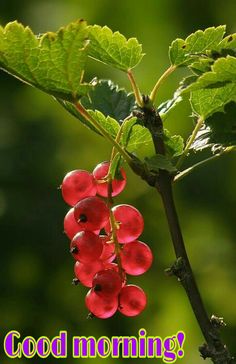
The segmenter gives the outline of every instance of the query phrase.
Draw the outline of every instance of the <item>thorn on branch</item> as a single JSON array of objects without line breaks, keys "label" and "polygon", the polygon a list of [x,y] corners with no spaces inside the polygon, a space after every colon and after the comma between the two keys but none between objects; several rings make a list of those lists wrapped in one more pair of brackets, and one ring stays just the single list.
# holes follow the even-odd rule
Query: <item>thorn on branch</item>
[{"label": "thorn on branch", "polygon": [[72,285],[76,286],[79,285],[80,282],[79,279],[75,278],[73,278],[72,283]]},{"label": "thorn on branch", "polygon": [[210,320],[213,326],[214,327],[218,329],[219,329],[226,326],[226,322],[225,324],[223,317],[218,317],[214,315],[212,315]]},{"label": "thorn on branch", "polygon": [[211,358],[214,364],[235,364],[235,358],[231,356],[225,344],[222,348],[222,344],[221,347],[218,351],[214,346],[210,347],[205,343],[199,347],[199,351],[201,355],[201,356],[204,360],[208,358]]},{"label": "thorn on branch", "polygon": [[188,277],[188,274],[186,268],[184,259],[181,257],[179,257],[174,263],[171,267],[166,269],[165,272],[168,276],[175,276],[179,279],[178,280],[182,282],[183,281]]},{"label": "thorn on branch", "polygon": [[199,351],[201,355],[201,356],[204,360],[211,357],[211,351],[206,343],[205,343],[199,347]]},{"label": "thorn on branch", "polygon": [[89,312],[87,316],[87,319],[90,320],[94,318],[95,316],[93,313]]}]

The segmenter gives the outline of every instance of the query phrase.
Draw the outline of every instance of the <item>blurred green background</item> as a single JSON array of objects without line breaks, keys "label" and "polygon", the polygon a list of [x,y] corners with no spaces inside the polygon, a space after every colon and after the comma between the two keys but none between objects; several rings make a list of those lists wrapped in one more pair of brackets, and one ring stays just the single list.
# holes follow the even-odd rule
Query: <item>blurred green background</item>
[{"label": "blurred green background", "polygon": [[[1,278],[0,295],[0,316],[1,348],[5,334],[14,328],[24,336],[31,335],[36,338],[42,335],[54,337],[62,330],[67,330],[70,339],[73,335],[86,336],[138,335],[138,330],[144,327],[150,335],[163,337],[174,334],[179,330],[185,331],[186,335],[184,363],[201,363],[197,348],[204,342],[184,292],[177,280],[165,276],[164,271],[175,259],[159,195],[142,181],[128,171],[128,186],[117,201],[132,204],[140,209],[145,219],[145,230],[141,239],[150,245],[155,255],[155,260],[151,269],[143,276],[131,278],[130,282],[140,284],[148,294],[149,305],[143,314],[135,318],[127,318],[119,315],[107,320],[86,320],[87,311],[84,305],[85,288],[72,286],[73,270],[73,261],[68,251],[69,242],[63,233],[63,219],[67,209],[58,189],[65,173],[76,168],[92,170],[96,164],[108,158],[111,148],[102,138],[95,135],[70,116],[50,97],[0,72],[0,234],[1,244],[0,267]],[[32,27],[35,33],[55,30],[78,18],[84,18],[91,24],[107,25],[129,37],[135,35],[142,44],[146,55],[140,66],[134,72],[143,93],[149,92],[155,81],[168,66],[168,46],[173,39],[186,36],[197,29],[226,23],[228,33],[236,32],[236,2],[232,0],[217,1],[151,0],[142,1],[76,0],[20,0],[0,0],[0,25],[16,19]],[[196,277],[209,313],[223,316],[228,324],[222,334],[232,352],[236,353],[236,294],[235,285],[236,273],[235,224],[236,182],[235,156],[229,155],[197,171],[175,186],[175,195],[186,244]],[[192,129],[191,113],[187,101],[179,105],[166,122],[166,126],[173,132],[186,136]],[[86,77],[89,81],[92,77],[109,78],[130,90],[126,75],[91,61]],[[180,72],[171,76],[159,93],[159,103],[170,97],[181,76]],[[122,363],[125,359],[83,359],[87,364],[92,360],[96,363]],[[10,363],[5,354],[0,354],[0,364]],[[23,358],[14,362],[23,364],[28,361]],[[66,363],[75,363],[70,355]],[[34,362],[46,361],[35,357]],[[141,359],[134,360],[141,363]]]}]

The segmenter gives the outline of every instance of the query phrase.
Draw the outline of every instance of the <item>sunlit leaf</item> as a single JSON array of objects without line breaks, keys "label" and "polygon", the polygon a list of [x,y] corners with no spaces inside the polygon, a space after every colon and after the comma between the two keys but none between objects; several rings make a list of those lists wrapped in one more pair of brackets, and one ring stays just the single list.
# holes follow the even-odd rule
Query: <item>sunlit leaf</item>
[{"label": "sunlit leaf", "polygon": [[91,89],[91,85],[83,83],[83,74],[87,57],[87,40],[88,33],[85,21],[78,21],[68,25],[68,26],[60,29],[55,33],[49,32],[39,36],[34,35],[29,27],[25,27],[17,22],[10,23],[4,28],[0,28],[0,67],[22,81],[38,88],[49,94],[65,100],[74,100],[87,93]]},{"label": "sunlit leaf", "polygon": [[236,58],[231,56],[227,56],[226,58],[221,58],[216,61],[209,72],[206,72],[198,78],[196,82],[189,86],[187,90],[185,91],[191,91],[200,89],[205,88],[216,88],[219,86],[223,86],[228,83],[236,83]]},{"label": "sunlit leaf", "polygon": [[168,156],[172,158],[175,157],[180,156],[183,152],[184,146],[184,142],[183,138],[179,135],[174,135],[172,136],[169,131],[165,129],[164,132],[164,140],[166,152]]},{"label": "sunlit leaf", "polygon": [[152,142],[152,138],[151,134],[148,129],[140,125],[134,125],[132,128],[132,133],[131,131],[130,136],[127,145],[127,149],[129,152],[133,152],[139,150],[140,147],[147,146],[151,144]]},{"label": "sunlit leaf", "polygon": [[115,139],[119,130],[119,123],[114,119],[109,116],[106,116],[99,111],[98,110],[92,111],[94,110],[88,110],[88,112],[104,129]]},{"label": "sunlit leaf", "polygon": [[138,42],[136,38],[131,38],[127,40],[122,34],[117,31],[113,33],[111,29],[106,26],[103,27],[96,25],[92,26],[89,26],[89,38],[90,42],[89,47],[89,56],[99,61],[111,66],[119,69],[123,71],[127,71],[135,67],[141,60],[143,56],[142,50],[142,46]]},{"label": "sunlit leaf", "polygon": [[205,119],[212,115],[213,113],[224,110],[225,105],[232,101],[236,101],[236,83],[228,83],[223,86],[215,88],[210,88],[202,89],[195,91],[191,92],[191,103],[194,113],[200,116]]},{"label": "sunlit leaf", "polygon": [[133,127],[136,123],[137,122],[137,118],[135,117],[133,117],[125,121],[123,126],[122,127],[122,138],[121,142],[124,147],[126,148],[132,137],[132,131]]},{"label": "sunlit leaf", "polygon": [[179,66],[185,66],[190,64],[195,61],[200,57],[205,57],[208,51],[216,48],[222,40],[225,33],[225,26],[220,26],[216,27],[211,27],[204,30],[205,31],[199,30],[188,36],[185,40],[181,39],[177,39],[174,41],[172,43],[169,50],[169,54],[170,60],[172,65]]}]

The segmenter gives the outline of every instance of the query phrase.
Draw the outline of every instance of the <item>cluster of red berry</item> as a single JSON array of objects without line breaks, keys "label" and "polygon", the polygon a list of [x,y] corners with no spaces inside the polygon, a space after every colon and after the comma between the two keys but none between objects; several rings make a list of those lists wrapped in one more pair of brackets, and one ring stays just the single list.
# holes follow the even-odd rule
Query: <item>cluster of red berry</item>
[{"label": "cluster of red berry", "polygon": [[71,240],[70,250],[76,262],[74,267],[75,277],[74,281],[90,288],[85,299],[86,306],[93,315],[100,318],[109,318],[118,310],[126,316],[135,316],[141,313],[145,307],[147,299],[143,290],[135,285],[127,285],[126,274],[139,275],[147,271],[151,265],[153,257],[150,248],[143,242],[136,240],[142,233],[144,226],[143,217],[137,209],[127,204],[123,204],[112,207],[108,202],[108,197],[113,197],[119,194],[124,188],[126,184],[126,175],[124,169],[120,168],[121,179],[113,179],[109,186],[107,178],[109,172],[110,162],[103,162],[96,166],[92,173],[82,170],[75,170],[68,173],[64,178],[61,188],[64,200],[72,207],[65,216],[64,223],[64,231]]}]

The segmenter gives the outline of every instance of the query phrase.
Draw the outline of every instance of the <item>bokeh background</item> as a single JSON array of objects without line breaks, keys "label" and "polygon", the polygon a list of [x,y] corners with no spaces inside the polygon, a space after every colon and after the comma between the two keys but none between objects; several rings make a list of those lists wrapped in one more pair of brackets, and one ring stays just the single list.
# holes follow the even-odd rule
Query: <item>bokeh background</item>
[{"label": "bokeh background", "polygon": [[[148,294],[149,302],[145,313],[135,318],[127,318],[119,315],[107,320],[86,320],[87,311],[84,305],[85,288],[71,286],[73,275],[73,261],[68,251],[68,241],[63,232],[63,218],[68,208],[62,200],[58,187],[67,171],[78,168],[92,170],[96,164],[108,158],[111,149],[110,145],[84,127],[75,119],[64,111],[52,98],[12,78],[1,71],[0,76],[0,239],[1,243],[0,266],[0,317],[1,349],[5,334],[13,329],[18,330],[22,336],[31,335],[36,338],[42,335],[50,337],[56,336],[62,329],[68,331],[69,339],[74,335],[87,336],[138,335],[138,330],[144,327],[149,335],[165,337],[183,329],[186,334],[184,363],[201,363],[197,348],[204,341],[183,290],[175,279],[165,276],[164,271],[175,259],[160,199],[156,192],[128,171],[128,184],[125,192],[117,199],[117,203],[129,203],[140,209],[145,219],[145,230],[141,239],[150,244],[155,256],[154,265],[144,276],[131,278],[131,282],[141,285]],[[142,44],[146,55],[140,66],[134,72],[143,93],[149,92],[155,81],[168,66],[168,46],[175,37],[185,37],[195,30],[213,25],[226,24],[228,33],[236,32],[236,2],[232,0],[217,1],[151,0],[140,2],[133,0],[125,1],[93,0],[0,0],[0,25],[16,19],[32,27],[35,33],[55,30],[78,18],[85,18],[91,24],[109,25],[113,30],[119,30],[128,37],[136,36]],[[236,156],[228,155],[206,167],[198,170],[175,186],[175,195],[186,244],[200,290],[209,313],[223,316],[228,324],[222,334],[232,352],[236,353],[236,292],[235,288],[236,270],[236,229],[235,225],[236,207]],[[193,126],[188,103],[183,101],[166,121],[166,127],[173,132],[188,136]],[[130,90],[130,86],[125,75],[108,67],[91,62],[86,76],[88,80],[95,76],[109,78]],[[182,74],[178,72],[168,80],[159,93],[159,102],[170,97]],[[124,362],[125,359],[84,359],[84,362],[107,363]],[[9,363],[9,359],[1,353],[1,364]],[[13,362],[24,364],[28,361],[23,358]],[[34,362],[42,363],[46,359],[33,358]],[[66,362],[70,364],[76,361],[69,356]],[[140,364],[142,359],[133,359]],[[52,362],[53,358],[49,357],[47,361]]]}]

